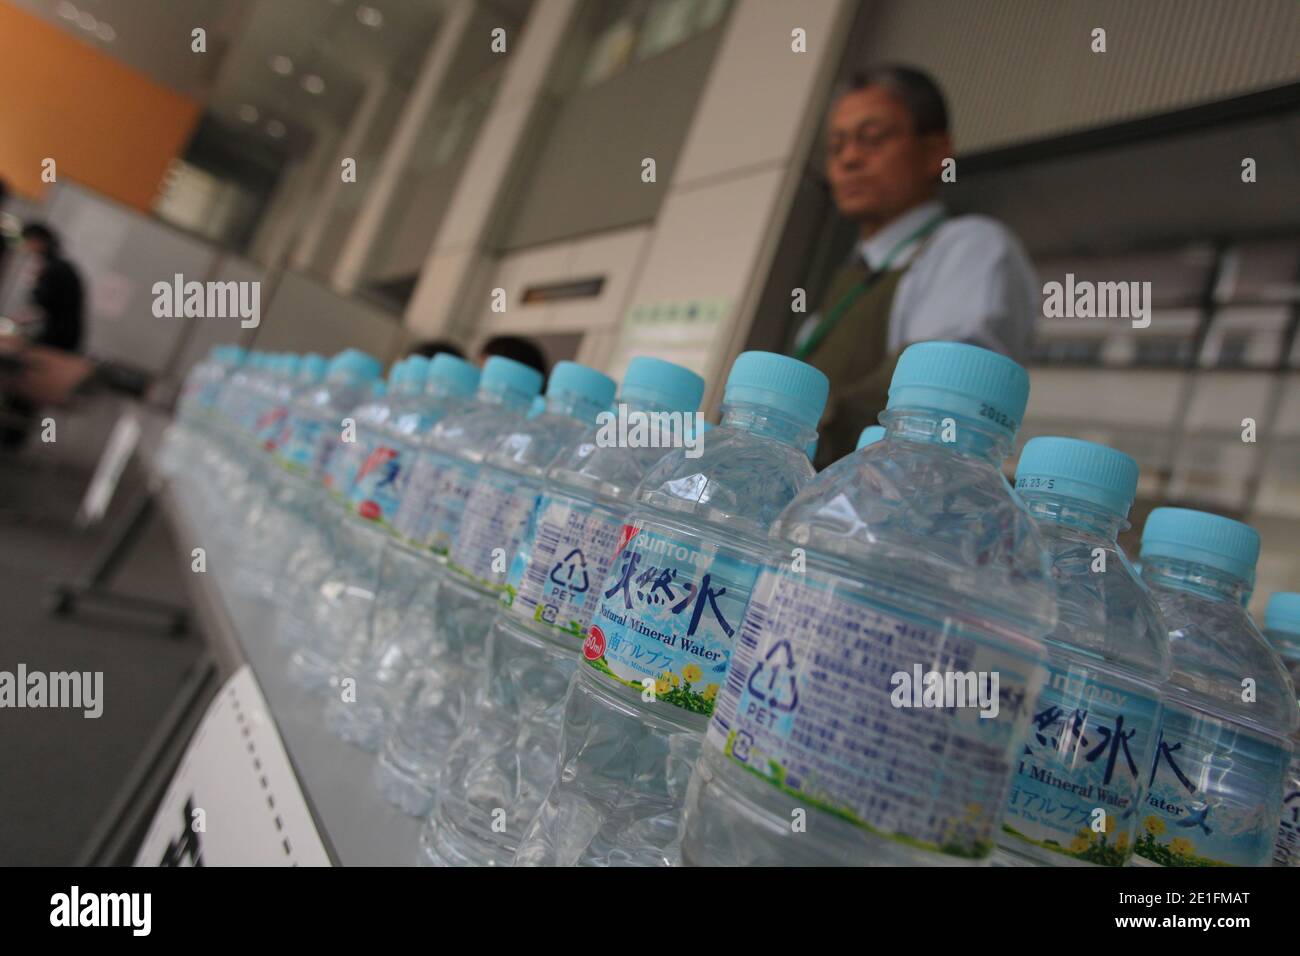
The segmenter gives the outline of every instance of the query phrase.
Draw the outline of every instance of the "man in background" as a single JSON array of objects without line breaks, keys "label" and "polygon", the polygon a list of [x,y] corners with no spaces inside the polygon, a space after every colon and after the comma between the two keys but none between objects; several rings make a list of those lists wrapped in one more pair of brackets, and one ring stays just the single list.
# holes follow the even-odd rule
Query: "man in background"
[{"label": "man in background", "polygon": [[931,340],[961,341],[992,349],[1024,362],[1040,300],[1037,280],[1021,245],[1004,226],[984,216],[951,216],[937,197],[945,162],[953,156],[946,102],[936,83],[923,72],[900,66],[883,66],[855,76],[832,104],[828,122],[828,177],[836,210],[857,225],[858,241],[849,260],[833,277],[819,310],[798,328],[791,353],[824,371],[830,380],[830,399],[820,429],[817,463],[821,468],[854,450],[860,429],[874,422],[887,403],[888,387],[899,355],[909,343]]},{"label": "man in background", "polygon": [[544,354],[539,346],[530,339],[518,336],[503,335],[491,338],[480,348],[479,359],[480,366],[493,356],[500,356],[514,360],[535,369],[545,377],[548,373],[547,363]]},{"label": "man in background", "polygon": [[37,259],[37,273],[30,297],[31,309],[26,317],[19,317],[23,323],[38,326],[30,337],[31,343],[70,352],[78,352],[83,336],[83,311],[84,295],[82,281],[76,269],[62,254],[58,236],[44,224],[30,223],[24,226],[21,235],[26,249]]}]

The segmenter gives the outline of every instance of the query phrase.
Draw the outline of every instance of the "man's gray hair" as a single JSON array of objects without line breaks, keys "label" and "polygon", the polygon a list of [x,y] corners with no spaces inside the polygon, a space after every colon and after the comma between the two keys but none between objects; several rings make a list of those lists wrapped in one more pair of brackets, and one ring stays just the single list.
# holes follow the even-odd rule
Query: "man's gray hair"
[{"label": "man's gray hair", "polygon": [[920,135],[949,132],[949,121],[945,97],[940,87],[928,74],[915,68],[897,64],[884,64],[854,72],[837,92],[837,98],[851,92],[875,86],[883,88],[902,101],[912,118],[915,134]]}]

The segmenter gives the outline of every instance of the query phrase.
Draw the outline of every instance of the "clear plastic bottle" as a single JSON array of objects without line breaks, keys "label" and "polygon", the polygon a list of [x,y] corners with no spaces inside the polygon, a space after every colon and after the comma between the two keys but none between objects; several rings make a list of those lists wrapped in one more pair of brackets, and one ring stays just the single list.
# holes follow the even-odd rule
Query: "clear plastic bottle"
[{"label": "clear plastic bottle", "polygon": [[1288,738],[1300,724],[1293,686],[1281,662],[1242,606],[1242,592],[1252,589],[1260,537],[1251,527],[1215,514],[1178,508],[1157,508],[1149,515],[1142,534],[1141,555],[1144,582],[1152,589],[1168,630],[1173,662],[1163,721],[1133,863],[1152,865],[1268,865],[1272,859],[1291,747]]},{"label": "clear plastic bottle", "polygon": [[[1271,595],[1266,609],[1264,631],[1266,638],[1282,660],[1295,686],[1300,689],[1300,593],[1278,592]],[[1273,866],[1300,867],[1300,731],[1292,735],[1294,751],[1288,770],[1282,803],[1281,819],[1274,847]]]},{"label": "clear plastic bottle", "polygon": [[560,754],[544,802],[520,840],[516,865],[668,865],[677,862],[679,819],[690,772],[745,615],[746,604],[767,549],[766,538],[771,522],[815,473],[805,452],[825,405],[829,384],[822,372],[793,359],[759,351],[739,355],[726,382],[721,424],[706,434],[700,457],[687,457],[685,448],[669,452],[639,485],[614,564],[605,579],[564,709]]},{"label": "clear plastic bottle", "polygon": [[322,477],[322,483],[335,502],[349,509],[351,496],[358,473],[368,458],[377,433],[381,431],[394,413],[394,405],[412,383],[418,389],[422,383],[413,383],[413,378],[420,373],[411,366],[408,358],[391,365],[386,382],[381,386],[378,381],[362,402],[349,416],[354,423],[354,440],[343,444],[332,457],[328,469]]},{"label": "clear plastic bottle", "polygon": [[333,694],[326,708],[326,724],[344,739],[372,751],[379,746],[387,679],[401,663],[393,655],[387,638],[400,626],[410,596],[391,589],[389,579],[398,566],[388,557],[395,527],[392,523],[406,489],[416,438],[445,418],[463,412],[479,385],[479,370],[472,364],[443,352],[430,363],[423,359],[409,366],[389,417],[370,438],[368,457],[358,471],[351,497],[355,544],[350,560],[343,563],[342,599],[324,609],[336,634],[334,670],[355,680],[354,695]]},{"label": "clear plastic bottle", "polygon": [[1163,687],[1169,677],[1171,661],[1166,630],[1154,600],[1117,544],[1137,489],[1138,465],[1130,456],[1101,445],[1069,438],[1033,438],[1023,449],[1016,474],[1016,489],[1038,523],[1058,587],[1058,622],[1047,639],[1048,673],[1019,756],[999,835],[996,862],[1015,865],[1025,863],[1124,866],[1132,855],[1163,709]]},{"label": "clear plastic bottle", "polygon": [[361,402],[382,369],[377,359],[352,348],[338,354],[328,362],[325,378],[318,386],[296,395],[290,410],[286,430],[274,453],[275,461],[302,481],[286,483],[280,501],[288,520],[288,539],[295,545],[276,580],[273,598],[277,606],[277,630],[285,633],[309,626],[316,587],[328,570],[335,550],[333,537],[337,523],[337,509],[332,507],[322,482],[335,452],[345,444],[344,421]]},{"label": "clear plastic bottle", "polygon": [[380,733],[387,732],[375,769],[376,786],[387,800],[414,816],[427,814],[432,800],[431,755],[441,754],[448,731],[444,725],[427,725],[419,716],[458,692],[473,661],[460,659],[461,648],[450,645],[434,632],[434,616],[447,549],[457,530],[482,462],[501,435],[517,430],[543,382],[540,372],[505,357],[493,356],[485,363],[474,402],[464,412],[448,416],[418,441],[414,465],[394,521],[396,536],[385,551],[380,606],[402,608],[399,623],[392,631],[378,636],[372,658],[384,664],[372,672],[376,679],[366,699],[379,709]]},{"label": "clear plastic bottle", "polygon": [[375,389],[345,420],[352,430],[334,453],[321,479],[332,506],[325,508],[322,520],[330,525],[328,562],[331,567],[308,595],[310,601],[294,610],[298,617],[308,622],[290,660],[289,675],[301,688],[324,695],[337,685],[337,668],[349,643],[365,625],[374,594],[374,580],[385,540],[379,526],[359,518],[353,507],[353,496],[364,477],[376,469],[390,423],[406,400],[423,390],[429,361],[417,356],[394,363],[385,388]]},{"label": "clear plastic bottle", "polygon": [[245,350],[236,346],[214,346],[205,358],[193,366],[184,379],[177,399],[174,421],[167,429],[158,460],[158,469],[167,477],[192,483],[199,456],[206,443],[212,440],[214,431],[213,413],[217,398],[226,379],[246,358]]},{"label": "clear plastic bottle", "polygon": [[962,343],[931,342],[911,345],[900,357],[889,391],[884,438],[832,464],[784,510],[773,529],[771,555],[757,582],[704,748],[691,779],[683,830],[682,857],[690,865],[963,865],[989,860],[1014,764],[1044,672],[1042,637],[1055,627],[1055,589],[1039,529],[1000,471],[1026,406],[1029,385],[1026,370],[1004,356]]},{"label": "clear plastic bottle", "polygon": [[275,454],[289,432],[289,412],[297,396],[317,387],[324,379],[327,363],[321,355],[310,353],[299,360],[297,374],[290,380],[282,383],[276,406],[267,411],[256,439],[263,451],[261,466],[264,487],[262,493],[249,507],[242,521],[233,585],[237,593],[249,598],[269,600],[276,594],[277,581],[282,575],[297,532],[297,515],[289,506],[302,491],[303,477],[286,472],[276,461]]},{"label": "clear plastic bottle", "polygon": [[[439,775],[439,799],[421,838],[421,861],[441,865],[501,865],[511,863],[523,828],[537,811],[553,776],[565,698],[604,579],[613,563],[635,487],[668,450],[654,421],[669,422],[672,436],[697,448],[702,416],[696,413],[704,388],[703,380],[691,371],[657,358],[636,358],[630,363],[612,414],[587,431],[548,473],[527,534],[510,569],[505,605],[497,612],[486,645],[484,696],[467,717]],[[618,432],[619,421],[630,429],[655,427],[655,433]]]},{"label": "clear plastic bottle", "polygon": [[491,451],[483,458],[475,483],[469,493],[447,560],[447,572],[439,576],[432,633],[441,650],[439,674],[412,700],[403,716],[403,725],[419,724],[424,747],[407,770],[414,800],[408,806],[423,804],[424,814],[431,807],[438,771],[475,695],[481,691],[487,632],[507,583],[509,568],[527,531],[546,472],[563,450],[575,444],[614,397],[615,382],[596,370],[568,361],[558,363],[551,373],[546,393],[546,410],[498,437]]}]

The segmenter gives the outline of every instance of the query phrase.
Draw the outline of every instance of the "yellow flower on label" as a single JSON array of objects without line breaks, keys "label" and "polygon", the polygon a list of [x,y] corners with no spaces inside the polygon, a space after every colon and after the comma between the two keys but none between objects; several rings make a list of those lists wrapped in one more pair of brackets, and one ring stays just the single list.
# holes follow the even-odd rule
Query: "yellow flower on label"
[{"label": "yellow flower on label", "polygon": [[683,679],[689,683],[695,683],[699,681],[702,676],[702,672],[698,665],[692,664],[688,664],[683,668],[682,675]]},{"label": "yellow flower on label", "polygon": [[1143,822],[1143,826],[1150,835],[1157,836],[1164,833],[1166,828],[1163,820],[1157,816],[1149,815]]},{"label": "yellow flower on label", "polygon": [[1123,851],[1127,850],[1129,842],[1129,837],[1127,833],[1119,835],[1115,842],[1115,846],[1118,850]]},{"label": "yellow flower on label", "polygon": [[1071,842],[1068,848],[1071,853],[1081,853],[1089,849],[1090,841],[1086,835],[1077,835]]},{"label": "yellow flower on label", "polygon": [[1180,856],[1188,856],[1194,851],[1194,845],[1191,840],[1183,837],[1177,837],[1170,842],[1169,847],[1174,854]]},{"label": "yellow flower on label", "polygon": [[719,689],[719,685],[715,683],[711,683],[703,690],[703,695],[707,701],[708,700],[712,701],[716,696]]},{"label": "yellow flower on label", "polygon": [[669,692],[671,688],[671,684],[669,680],[663,677],[656,680],[656,694],[665,694]]}]

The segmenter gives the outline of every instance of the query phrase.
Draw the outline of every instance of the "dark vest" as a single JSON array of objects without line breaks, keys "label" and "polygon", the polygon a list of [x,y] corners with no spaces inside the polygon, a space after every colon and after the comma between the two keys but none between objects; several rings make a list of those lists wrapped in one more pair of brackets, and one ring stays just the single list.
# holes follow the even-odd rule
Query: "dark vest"
[{"label": "dark vest", "polygon": [[[890,314],[898,284],[906,270],[905,268],[882,273],[845,310],[839,320],[804,359],[827,375],[830,382],[830,397],[819,430],[818,449],[815,462],[819,470],[854,450],[861,429],[877,422],[877,415],[886,406],[889,384],[897,358],[888,351]],[[821,316],[825,316],[840,303],[867,274],[864,264],[856,258],[835,274],[822,303]]]}]

